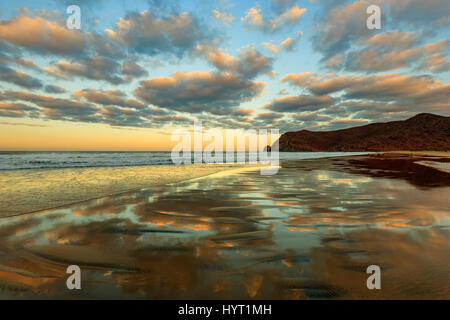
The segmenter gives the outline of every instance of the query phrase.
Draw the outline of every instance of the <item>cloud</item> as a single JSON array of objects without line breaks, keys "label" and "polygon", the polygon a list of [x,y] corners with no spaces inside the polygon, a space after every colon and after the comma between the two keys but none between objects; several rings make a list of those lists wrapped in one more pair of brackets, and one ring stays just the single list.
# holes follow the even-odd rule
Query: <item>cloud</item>
[{"label": "cloud", "polygon": [[338,70],[342,68],[342,65],[344,60],[344,56],[342,53],[338,53],[326,59],[324,62],[327,68],[335,70]]},{"label": "cloud", "polygon": [[316,27],[316,32],[313,36],[313,47],[315,50],[324,54],[325,60],[334,55],[348,49],[353,41],[357,41],[371,34],[366,25],[367,16],[365,13],[367,7],[371,4],[376,4],[377,1],[369,3],[368,1],[362,0],[343,5],[339,5],[330,9],[322,21]]},{"label": "cloud", "polygon": [[[400,2],[395,0],[360,0],[347,3],[338,2],[335,6],[326,6],[321,19],[318,23],[312,38],[314,49],[324,55],[322,61],[328,67],[336,69],[347,66],[353,71],[359,71],[364,65],[360,63],[352,63],[354,58],[358,55],[363,55],[360,60],[371,61],[377,54],[385,55],[385,59],[378,58],[379,63],[375,64],[373,70],[378,71],[388,70],[410,66],[414,59],[420,58],[419,54],[415,55],[415,51],[405,51],[414,50],[414,46],[418,44],[425,35],[435,34],[435,28],[437,24],[442,26],[450,23],[447,13],[450,9],[450,2],[443,0],[424,1],[420,0],[405,0]],[[425,29],[413,32],[394,30],[382,33],[375,33],[366,27],[366,8],[370,5],[379,5],[382,9],[382,26],[389,25],[393,27],[406,26],[419,26]],[[404,59],[398,58],[388,66],[381,67],[385,61],[389,63],[389,59],[399,54],[404,55]],[[353,50],[353,54],[346,54],[349,49],[356,46],[367,46],[362,50]]]},{"label": "cloud", "polygon": [[296,40],[296,39],[289,37],[287,38],[281,42],[281,46],[286,50],[291,52],[295,44]]},{"label": "cloud", "polygon": [[160,54],[165,54],[170,53],[180,57],[184,56],[188,52],[190,52],[199,44],[211,43],[214,39],[214,34],[210,29],[201,25],[195,17],[188,13],[174,14],[167,17],[157,17],[152,13],[148,11],[144,11],[140,13],[136,12],[129,12],[124,18],[120,18],[113,30],[107,29],[108,38],[124,46],[131,52],[152,56]]},{"label": "cloud", "polygon": [[345,69],[349,71],[354,71],[377,72],[409,67],[413,62],[417,60],[420,55],[420,51],[411,49],[401,50],[396,50],[385,53],[381,53],[373,49],[366,49],[359,51],[354,51],[349,53],[345,63]]},{"label": "cloud", "polygon": [[148,125],[148,119],[144,118],[142,114],[133,109],[124,108],[113,106],[106,106],[101,109],[99,119],[98,121],[104,122],[114,126],[130,126],[139,127],[143,126]]},{"label": "cloud", "polygon": [[278,47],[271,42],[265,42],[261,44],[263,45],[262,46],[266,48],[268,50],[273,53],[278,54],[280,50],[279,49]]},{"label": "cloud", "polygon": [[251,7],[247,12],[245,17],[241,18],[241,22],[249,27],[256,28],[261,28],[263,25],[263,17],[261,13],[261,9],[258,7]]},{"label": "cloud", "polygon": [[0,64],[3,64],[4,66],[8,64],[12,64],[22,66],[22,67],[38,71],[42,70],[32,61],[32,60],[20,58],[21,57],[12,57],[4,55],[5,56],[1,56],[1,51],[0,54]]},{"label": "cloud", "polygon": [[298,113],[292,114],[292,116],[295,120],[304,121],[302,122],[319,121],[328,121],[332,120],[332,117],[326,115],[322,115],[315,112],[305,112],[301,113]]},{"label": "cloud", "polygon": [[307,10],[306,8],[301,8],[296,4],[276,18],[269,21],[269,25],[271,23],[273,31],[281,27],[280,26],[288,25],[297,23],[298,21],[301,17]]},{"label": "cloud", "polygon": [[351,71],[378,72],[410,67],[424,59],[430,62],[428,63],[422,64],[422,69],[427,68],[432,71],[444,71],[446,70],[440,70],[441,65],[444,65],[449,62],[446,59],[432,60],[431,56],[436,57],[436,51],[442,51],[448,48],[449,42],[446,38],[435,43],[430,43],[418,48],[411,48],[391,50],[383,51],[383,49],[374,49],[370,48],[362,50],[349,52],[346,58],[345,67],[346,70]]},{"label": "cloud", "polygon": [[404,106],[408,106],[409,110],[417,110],[423,112],[442,112],[447,113],[450,108],[450,102],[447,97],[450,96],[450,84],[443,83],[428,76],[412,75],[403,75],[399,73],[391,73],[371,75],[367,76],[343,75],[323,78],[312,73],[297,74],[287,74],[282,80],[296,86],[306,89],[311,93],[315,95],[329,97],[326,95],[335,94],[339,94],[342,100],[344,106],[352,100],[364,101],[369,102],[382,103],[387,107],[382,111],[405,111]]},{"label": "cloud", "polygon": [[122,65],[120,69],[121,73],[130,79],[138,78],[146,76],[148,76],[148,72],[140,65],[136,63],[137,59],[135,58],[128,58]]},{"label": "cloud", "polygon": [[65,27],[60,25],[56,22],[48,21],[41,17],[18,16],[8,20],[4,20],[0,21],[0,39],[14,45],[26,48],[26,49],[43,54],[59,54],[72,56],[78,54],[84,50],[87,44],[85,38],[81,32],[76,30],[70,30]]},{"label": "cloud", "polygon": [[253,114],[255,111],[252,109],[237,109],[232,111],[232,114],[239,116],[247,116]]},{"label": "cloud", "polygon": [[87,47],[85,54],[81,57],[85,57],[89,55],[96,55],[120,61],[128,57],[128,53],[124,45],[115,41],[115,40],[104,34],[92,33],[88,33],[85,35],[88,41],[89,47]]},{"label": "cloud", "polygon": [[266,48],[268,50],[275,54],[279,53],[281,49],[285,51],[293,51],[294,48],[299,39],[303,34],[300,30],[296,35],[295,38],[289,37],[284,40],[280,42],[279,46],[273,44],[273,41],[269,42],[265,42],[261,45]]},{"label": "cloud", "polygon": [[361,41],[362,44],[367,45],[374,48],[390,48],[405,49],[409,48],[413,46],[413,44],[417,43],[419,39],[423,34],[417,32],[394,30],[386,32],[373,35],[368,38]]},{"label": "cloud", "polygon": [[291,96],[279,98],[274,99],[271,103],[265,105],[264,108],[277,112],[289,112],[311,111],[318,110],[324,108],[333,104],[334,100],[331,96],[327,96],[300,95],[298,96]]},{"label": "cloud", "polygon": [[445,72],[450,71],[450,61],[445,54],[441,53],[433,53],[425,57],[423,62],[417,68],[418,70],[422,70],[426,69],[436,73],[441,72]]},{"label": "cloud", "polygon": [[285,11],[281,12],[280,14],[270,18],[264,18],[261,7],[257,6],[250,8],[246,13],[245,17],[241,18],[241,22],[247,29],[254,30],[258,30],[264,32],[272,33],[277,31],[288,26],[293,26],[299,21],[301,17],[307,10],[306,8],[301,8],[295,3],[292,7],[286,8],[283,5],[282,7]]},{"label": "cloud", "polygon": [[284,76],[281,80],[281,82],[287,82],[293,85],[300,86],[305,86],[310,83],[311,83],[313,77],[315,77],[314,79],[316,80],[320,80],[322,78],[317,78],[313,72],[304,72],[306,73],[295,74],[291,73]]},{"label": "cloud", "polygon": [[221,12],[220,10],[216,9],[215,8],[212,12],[212,18],[215,19],[220,22],[229,27],[234,20],[236,18],[232,15],[225,12]]},{"label": "cloud", "polygon": [[391,0],[386,0],[382,2],[387,6],[393,23],[404,24],[411,26],[418,27],[428,26],[437,27],[449,26],[450,24],[449,16],[450,8],[450,2],[446,0],[429,0],[425,1],[421,0],[405,0],[401,1]]},{"label": "cloud", "polygon": [[58,120],[81,121],[88,116],[91,116],[96,113],[99,109],[91,104],[84,103],[65,99],[54,98],[50,96],[39,95],[23,91],[7,91],[2,93],[2,97],[5,97],[9,100],[20,100],[29,102],[41,107],[40,112],[47,117],[51,119]]},{"label": "cloud", "polygon": [[[74,96],[77,100],[63,99],[56,98],[49,96],[36,94],[25,91],[10,91],[0,92],[0,100],[5,101],[24,101],[35,105],[37,107],[31,107],[22,103],[0,102],[0,116],[17,117],[29,117],[45,119],[108,124],[112,126],[135,127],[158,127],[169,123],[186,125],[189,120],[185,117],[175,114],[171,114],[167,111],[156,107],[148,108],[141,102],[131,99],[127,99],[125,94],[117,90],[99,91],[91,89],[75,91]],[[85,98],[88,102],[80,101]]]},{"label": "cloud", "polygon": [[226,53],[219,49],[218,50],[209,46],[198,46],[196,49],[198,54],[204,55],[209,62],[215,66],[219,70],[234,73],[246,78],[250,79],[269,72],[272,70],[273,58],[270,58],[263,55],[252,46],[243,47],[241,52],[238,57],[234,57]]},{"label": "cloud", "polygon": [[102,108],[99,118],[99,121],[106,123],[113,126],[130,127],[149,127],[153,128],[157,127],[161,127],[168,124],[187,126],[192,124],[191,120],[181,115],[173,114],[169,114],[161,109],[153,108],[137,109],[120,107],[108,105]]},{"label": "cloud", "polygon": [[[275,54],[294,50],[302,33],[292,32],[307,10],[299,6],[297,0],[273,0],[251,7],[241,20],[245,28],[273,34],[282,31],[280,35],[262,40],[253,39],[263,47],[244,46],[233,54],[228,48],[235,48],[235,41],[229,46],[222,46],[224,37],[193,13],[182,13],[177,1],[151,0],[149,11],[129,12],[105,31],[94,30],[70,31],[65,26],[65,16],[52,11],[21,10],[19,17],[0,20],[0,82],[3,87],[17,85],[30,91],[8,91],[0,93],[1,103],[17,106],[3,109],[2,113],[17,116],[104,123],[116,126],[156,126],[167,123],[183,124],[190,120],[185,112],[215,123],[233,127],[259,125],[296,126],[299,122],[308,123],[309,127],[342,125],[352,120],[391,119],[412,111],[449,113],[449,86],[428,76],[414,75],[424,72],[448,72],[450,68],[448,39],[436,39],[450,20],[445,13],[449,1],[431,0],[425,4],[416,0],[404,0],[401,4],[392,0],[368,0],[348,1],[314,0],[328,10],[322,15],[318,12],[318,24],[312,27],[314,48],[322,57],[322,62],[326,68],[357,73],[338,75],[319,75],[314,73],[288,74],[281,79],[282,83],[294,86],[298,92],[288,95],[286,89],[277,88],[266,93],[281,93],[263,102],[265,108],[248,109],[247,103],[262,93],[266,83],[254,81],[260,76],[274,76],[275,59],[266,49]],[[211,72],[178,72],[166,77],[149,76],[149,71],[163,63],[172,70],[178,62],[192,63],[192,58],[200,58],[210,63]],[[368,4],[379,4],[383,11],[383,30],[366,30],[366,10]],[[229,26],[235,19],[226,8],[214,9],[217,4],[211,4],[205,15]],[[44,83],[48,75],[73,82],[70,87],[77,87],[70,98],[57,100],[58,94],[67,93],[66,86]],[[409,74],[383,72],[401,68],[410,68]],[[141,78],[131,97],[131,81]],[[106,88],[99,87],[86,80],[103,82]],[[42,90],[43,95],[33,94],[35,88]],[[32,105],[33,110],[24,110],[19,107]],[[86,82],[85,87],[76,85]],[[125,85],[118,90],[117,85]]]},{"label": "cloud", "polygon": [[45,90],[47,93],[54,94],[61,94],[66,92],[66,91],[63,87],[55,85],[47,85],[46,87],[45,85]]},{"label": "cloud", "polygon": [[146,104],[136,100],[132,99],[127,99],[126,94],[119,90],[109,90],[103,91],[95,89],[85,89],[83,90],[78,90],[74,92],[74,97],[79,99],[80,98],[84,98],[90,102],[102,105],[114,105],[126,108],[131,108],[138,109],[146,107]]},{"label": "cloud", "polygon": [[0,116],[9,117],[25,117],[31,115],[27,112],[30,111],[34,111],[37,109],[23,104],[9,103],[0,102]]},{"label": "cloud", "polygon": [[[216,44],[220,42],[221,34],[202,24],[193,14],[172,12],[169,16],[156,16],[164,12],[156,11],[151,13],[147,11],[140,12],[130,12],[124,17],[119,19],[112,29],[106,29],[104,33],[88,32],[81,30],[69,30],[65,25],[65,20],[43,11],[34,11],[34,18],[29,10],[21,15],[8,20],[0,20],[0,57],[2,56],[1,51],[8,49],[3,43],[16,48],[23,48],[33,53],[44,55],[55,55],[80,59],[95,56],[105,59],[110,59],[117,63],[127,58],[129,54],[139,54],[152,56],[159,55],[175,55],[179,58],[191,53],[197,45]],[[145,75],[145,70],[137,68],[136,61],[126,61],[123,67],[125,73]],[[24,65],[26,61],[15,61]]]},{"label": "cloud", "polygon": [[411,48],[393,49],[394,46],[383,48],[378,46],[374,48],[369,47],[359,50],[350,51],[346,54],[337,54],[324,61],[326,66],[330,69],[337,70],[344,70],[354,72],[364,72],[369,73],[386,71],[404,68],[414,68],[420,70],[428,70],[434,72],[444,72],[448,70],[449,61],[444,53],[447,49],[449,43],[447,39],[443,39],[433,43],[426,44],[421,47]]},{"label": "cloud", "polygon": [[[364,77],[354,79],[352,84],[345,89],[346,93],[345,98],[350,99],[366,99],[378,101],[400,101],[416,103],[425,102],[426,98],[428,102],[434,101],[437,102],[446,101],[437,95],[436,89],[443,90],[449,94],[450,84],[443,84],[427,76],[403,76],[399,74],[384,74],[374,76]],[[446,103],[450,106],[450,102]]]},{"label": "cloud", "polygon": [[351,100],[340,102],[340,106],[345,108],[347,110],[353,112],[365,112],[378,113],[376,114],[383,113],[394,113],[408,111],[409,107],[408,106],[390,102],[375,102],[371,101]]},{"label": "cloud", "polygon": [[20,15],[32,17],[33,16],[42,17],[40,18],[55,20],[59,20],[63,19],[62,16],[61,11],[55,10],[49,11],[45,9],[37,9],[31,10],[28,8],[24,7],[17,9],[20,14]]},{"label": "cloud", "polygon": [[357,126],[361,126],[369,123],[369,121],[367,120],[359,119],[355,119],[349,118],[351,119],[334,119],[330,121],[329,122],[329,129],[327,130],[335,130],[343,128],[349,128]]},{"label": "cloud", "polygon": [[242,103],[250,100],[260,94],[265,85],[263,82],[255,82],[242,78],[237,75],[228,73],[192,72],[188,73],[180,72],[176,72],[172,76],[155,78],[141,81],[139,87],[135,89],[135,96],[142,100],[159,107],[182,112],[195,113],[206,112],[214,114],[225,114]]},{"label": "cloud", "polygon": [[265,112],[267,113],[259,113],[256,118],[256,119],[265,120],[273,120],[282,118],[285,115],[281,113]]},{"label": "cloud", "polygon": [[13,83],[18,86],[29,89],[38,89],[43,86],[42,81],[38,79],[31,76],[24,72],[15,70],[5,66],[0,66],[0,81],[9,83]]},{"label": "cloud", "polygon": [[76,78],[82,78],[100,81],[105,81],[116,85],[125,83],[127,80],[123,78],[120,72],[121,68],[120,64],[111,59],[98,56],[92,56],[92,57],[80,59],[77,63],[72,63],[65,61],[59,61],[55,63],[50,67],[43,68],[47,73],[58,78],[69,80]]},{"label": "cloud", "polygon": [[152,119],[160,122],[164,122],[181,123],[185,124],[190,121],[186,117],[179,115],[156,115],[152,117]]}]

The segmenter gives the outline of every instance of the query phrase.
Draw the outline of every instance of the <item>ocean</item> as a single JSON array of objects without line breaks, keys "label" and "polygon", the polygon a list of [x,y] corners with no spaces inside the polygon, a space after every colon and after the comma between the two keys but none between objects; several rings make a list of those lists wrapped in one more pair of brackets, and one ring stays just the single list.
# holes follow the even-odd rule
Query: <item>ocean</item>
[{"label": "ocean", "polygon": [[[160,152],[155,151],[149,152],[97,152],[93,151],[75,152],[38,152],[16,151],[4,151],[0,153],[0,170],[34,169],[47,168],[73,168],[96,167],[142,166],[149,165],[172,165],[171,152],[164,151]],[[280,152],[279,155],[280,160],[292,160],[309,159],[329,157],[358,155],[363,154],[368,154],[368,152]]]}]

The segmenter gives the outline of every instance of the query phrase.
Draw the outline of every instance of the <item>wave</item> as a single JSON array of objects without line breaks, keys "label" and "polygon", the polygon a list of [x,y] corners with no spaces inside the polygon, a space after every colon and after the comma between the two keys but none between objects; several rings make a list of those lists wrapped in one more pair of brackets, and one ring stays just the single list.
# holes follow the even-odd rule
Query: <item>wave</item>
[{"label": "wave", "polygon": [[15,153],[11,152],[0,153],[0,170],[27,169],[58,168],[72,168],[95,167],[139,166],[146,165],[153,165],[172,164],[170,156],[170,152],[148,152],[144,153],[130,152],[79,153],[71,152],[31,152],[27,153],[19,152]]},{"label": "wave", "polygon": [[[173,165],[171,157],[171,152],[0,152],[0,170],[36,169],[53,168],[78,168],[101,167],[142,166],[151,165]],[[352,155],[367,154],[367,152],[279,152],[279,160],[292,160],[309,159]],[[250,155],[246,152],[246,161]]]}]

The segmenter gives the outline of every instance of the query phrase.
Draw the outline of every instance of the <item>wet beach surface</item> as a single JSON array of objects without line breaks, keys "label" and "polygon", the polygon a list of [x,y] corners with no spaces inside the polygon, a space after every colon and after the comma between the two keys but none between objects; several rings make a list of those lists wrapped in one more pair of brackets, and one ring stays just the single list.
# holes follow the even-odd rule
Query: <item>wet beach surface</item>
[{"label": "wet beach surface", "polygon": [[[450,299],[450,182],[448,173],[414,164],[424,158],[385,157],[377,158],[373,156],[283,162],[277,175],[261,176],[259,170],[193,180],[89,201],[70,206],[19,216],[0,219],[0,298],[45,299],[49,298],[72,299],[323,299]],[[68,290],[66,286],[66,267],[73,264],[80,265],[82,272],[82,290]],[[381,290],[368,290],[366,268],[373,264],[381,266]]]}]

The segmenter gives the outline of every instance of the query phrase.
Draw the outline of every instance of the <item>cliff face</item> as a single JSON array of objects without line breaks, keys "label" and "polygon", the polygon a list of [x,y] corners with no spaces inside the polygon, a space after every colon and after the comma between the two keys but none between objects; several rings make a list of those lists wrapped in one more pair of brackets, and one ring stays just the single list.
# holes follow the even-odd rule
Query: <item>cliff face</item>
[{"label": "cliff face", "polygon": [[450,150],[450,117],[436,115],[423,113],[404,121],[397,121],[385,123],[376,123],[363,126],[334,131],[322,132],[313,132],[305,130],[294,132],[289,132],[282,135],[279,140],[279,150],[287,152],[314,151],[383,151],[406,150]]}]

